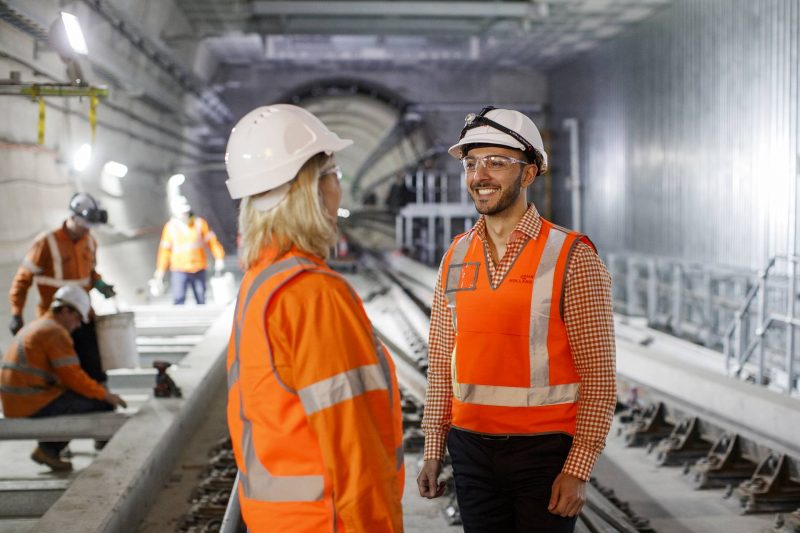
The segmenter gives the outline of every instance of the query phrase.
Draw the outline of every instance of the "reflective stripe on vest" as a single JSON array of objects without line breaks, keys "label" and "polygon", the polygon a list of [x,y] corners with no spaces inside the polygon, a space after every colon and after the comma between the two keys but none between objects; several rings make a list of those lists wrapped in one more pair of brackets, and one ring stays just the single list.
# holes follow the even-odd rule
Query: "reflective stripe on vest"
[{"label": "reflective stripe on vest", "polygon": [[[244,496],[249,499],[274,502],[321,501],[324,493],[324,479],[322,475],[299,476],[275,476],[268,471],[258,458],[255,452],[252,434],[252,423],[245,417],[242,398],[240,393],[240,416],[243,424],[242,447],[247,473],[240,472],[240,479]],[[291,258],[277,262],[260,273],[250,286],[241,308],[237,305],[236,309],[241,309],[234,320],[235,359],[230,368],[228,378],[229,389],[238,381],[241,331],[241,322],[251,299],[260,286],[273,276],[297,267],[304,267],[297,273],[316,263],[304,258]],[[265,304],[265,309],[272,296],[284,284],[282,284],[269,295]]]},{"label": "reflective stripe on vest", "polygon": [[30,271],[34,275],[40,274],[43,270],[26,257],[22,261],[21,266],[26,269]]},{"label": "reflective stripe on vest", "polygon": [[[196,219],[193,221],[192,226],[185,225],[186,229],[178,226],[179,221],[172,219],[169,223],[169,231],[172,241],[172,249],[174,253],[182,253],[203,248],[203,241],[201,229]],[[192,237],[191,233],[193,233],[194,240],[186,242],[186,239]]]},{"label": "reflective stripe on vest", "polygon": [[[91,278],[89,277],[74,279],[64,279],[63,270],[63,262],[54,232],[48,232],[45,237],[51,254],[54,274],[53,277],[37,275],[34,271],[34,282],[38,285],[44,285],[58,288],[70,285],[78,285],[85,286],[90,284]],[[90,250],[94,253],[94,243],[89,235],[88,240]],[[41,273],[41,268],[37,270]]]},{"label": "reflective stripe on vest", "polygon": [[[563,384],[551,386],[549,382],[549,352],[547,343],[549,327],[549,317],[552,300],[554,277],[559,255],[568,234],[556,227],[551,227],[534,278],[530,308],[529,343],[530,377],[530,388],[474,384],[452,383],[458,391],[457,397],[461,402],[483,405],[511,407],[530,407],[577,402],[580,383]],[[456,269],[452,267],[467,265],[464,261],[475,232],[469,232],[456,242],[448,266],[446,287],[459,287],[459,280],[456,276],[464,275],[465,268]],[[456,291],[461,290],[476,290],[474,289],[458,289],[445,292],[456,330]],[[475,287],[475,282],[468,286]],[[478,269],[474,269],[476,277]]]},{"label": "reflective stripe on vest", "polygon": [[61,368],[66,366],[75,365],[79,365],[80,362],[77,356],[73,355],[73,356],[66,357],[53,360],[51,360],[51,363],[54,368]]}]

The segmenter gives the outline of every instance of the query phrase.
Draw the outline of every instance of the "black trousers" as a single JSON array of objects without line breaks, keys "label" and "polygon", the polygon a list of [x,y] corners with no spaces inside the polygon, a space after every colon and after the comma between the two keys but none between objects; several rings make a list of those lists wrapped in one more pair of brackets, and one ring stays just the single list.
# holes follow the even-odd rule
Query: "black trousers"
[{"label": "black trousers", "polygon": [[565,434],[553,434],[502,438],[490,437],[453,428],[448,435],[447,446],[452,459],[457,498],[465,533],[572,533],[577,517],[567,518],[550,513],[547,509],[554,480],[561,471],[572,444],[572,438]]},{"label": "black trousers", "polygon": [[105,383],[107,380],[107,374],[103,371],[100,357],[94,319],[87,323],[82,323],[80,327],[72,333],[72,337],[75,348],[81,367],[91,378],[100,383]]},{"label": "black trousers", "polygon": [[[115,408],[110,404],[104,401],[88,398],[80,395],[69,389],[31,416],[37,418],[65,415],[93,413],[94,412],[112,411]],[[51,455],[58,456],[62,449],[68,445],[69,441],[59,441],[53,442],[43,441],[39,441],[38,446]]]}]

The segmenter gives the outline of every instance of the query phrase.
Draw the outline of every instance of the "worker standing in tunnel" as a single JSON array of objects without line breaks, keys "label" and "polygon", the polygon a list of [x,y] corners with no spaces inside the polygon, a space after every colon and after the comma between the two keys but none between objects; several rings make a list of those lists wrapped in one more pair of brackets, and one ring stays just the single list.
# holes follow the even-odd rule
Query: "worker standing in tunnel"
[{"label": "worker standing in tunnel", "polygon": [[[107,211],[101,208],[97,200],[87,193],[75,193],[69,203],[70,215],[59,228],[37,237],[18,269],[12,283],[9,295],[12,318],[9,328],[12,334],[16,334],[24,325],[23,312],[30,285],[36,284],[40,299],[36,312],[40,317],[47,312],[58,289],[68,285],[78,285],[88,293],[93,287],[107,298],[115,296],[113,286],[106,283],[96,269],[96,240],[91,234],[91,228],[108,222]],[[107,379],[101,363],[93,315],[90,311],[90,319],[72,332],[72,338],[82,368],[91,378],[100,383],[105,383]]]},{"label": "worker standing in tunnel", "polygon": [[440,497],[444,486],[438,481],[446,444],[451,455],[457,496],[465,532],[571,532],[585,500],[585,486],[609,430],[615,406],[615,348],[610,277],[589,238],[546,221],[526,199],[527,189],[547,167],[547,155],[538,129],[528,117],[518,111],[489,107],[468,116],[458,143],[448,151],[463,163],[467,188],[481,217],[472,229],[455,237],[441,263],[432,306],[429,346],[428,388],[422,425],[425,436],[424,464],[417,480],[422,497]]},{"label": "worker standing in tunnel", "polygon": [[340,177],[333,155],[353,142],[341,139],[312,114],[297,106],[281,104],[256,108],[241,119],[231,133],[226,152],[229,190],[233,199],[241,199],[239,225],[242,240],[240,258],[246,271],[239,293],[228,355],[228,423],[240,477],[238,489],[243,518],[251,532],[368,533],[402,531],[401,498],[404,480],[400,399],[392,360],[370,324],[360,300],[348,283],[324,263],[336,239],[337,212],[341,198]]},{"label": "worker standing in tunnel", "polygon": [[175,195],[169,203],[172,216],[163,229],[157,257],[157,264],[153,279],[155,286],[162,286],[165,273],[168,268],[171,272],[170,282],[174,305],[181,305],[185,303],[187,290],[190,286],[198,304],[205,304],[207,258],[205,248],[209,247],[214,258],[215,275],[221,275],[224,269],[225,252],[215,233],[211,231],[206,220],[193,214],[189,203],[184,195]]},{"label": "worker standing in tunnel", "polygon": [[[83,288],[76,285],[68,285],[58,289],[51,300],[50,308],[39,318],[17,332],[13,341],[3,356],[0,373],[0,396],[5,417],[44,417],[114,410],[118,406],[125,407],[126,403],[119,396],[111,393],[85,373],[80,366],[70,334],[89,321],[90,304],[89,297]],[[68,442],[40,442],[30,457],[35,461],[57,471],[67,471],[72,469],[71,462],[60,459],[59,454]]]}]

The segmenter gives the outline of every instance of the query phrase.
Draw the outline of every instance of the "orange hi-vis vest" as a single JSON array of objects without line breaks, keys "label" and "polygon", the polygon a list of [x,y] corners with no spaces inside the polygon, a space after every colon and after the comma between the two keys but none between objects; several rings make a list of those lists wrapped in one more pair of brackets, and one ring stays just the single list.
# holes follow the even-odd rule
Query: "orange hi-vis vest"
[{"label": "orange hi-vis vest", "polygon": [[[276,259],[274,250],[268,249],[259,262],[246,272],[239,291],[227,360],[228,380],[227,418],[239,474],[238,493],[244,520],[251,532],[365,533],[402,531],[401,497],[404,478],[401,405],[394,365],[387,351],[373,331],[361,303],[351,288],[345,291],[349,309],[332,308],[326,317],[319,314],[318,309],[300,305],[288,313],[317,329],[336,320],[348,320],[348,330],[358,332],[332,348],[328,337],[303,334],[305,359],[287,369],[277,370],[275,349],[270,340],[269,316],[280,316],[276,306],[284,293],[305,276],[324,276],[311,282],[347,284],[319,259],[295,249]],[[341,353],[351,354],[361,363],[342,370]],[[369,433],[374,440],[362,442]],[[290,376],[296,389],[288,386]]]},{"label": "orange hi-vis vest", "polygon": [[72,284],[81,286],[88,292],[100,277],[96,270],[96,241],[90,233],[77,240],[73,241],[63,224],[59,229],[39,235],[23,260],[12,282],[10,297],[12,314],[22,315],[30,286],[35,283],[40,297],[37,312],[40,317],[48,310],[56,291],[61,287]]},{"label": "orange hi-vis vest", "polygon": [[200,217],[192,216],[188,223],[176,218],[171,218],[165,225],[163,229],[157,257],[157,271],[164,272],[169,268],[174,271],[193,273],[206,269],[207,261],[205,246],[208,245],[215,259],[224,259],[225,255],[224,250],[215,233],[211,231],[206,221]]},{"label": "orange hi-vis vest", "polygon": [[574,246],[581,240],[595,248],[585,236],[565,230],[542,218],[542,227],[537,238],[527,242],[506,276],[497,288],[492,288],[485,262],[489,260],[482,243],[473,230],[456,237],[448,252],[443,265],[445,292],[456,332],[452,365],[452,426],[474,432],[499,435],[527,435],[557,432],[575,434],[580,379],[574,364],[562,312],[563,293],[568,259]]}]

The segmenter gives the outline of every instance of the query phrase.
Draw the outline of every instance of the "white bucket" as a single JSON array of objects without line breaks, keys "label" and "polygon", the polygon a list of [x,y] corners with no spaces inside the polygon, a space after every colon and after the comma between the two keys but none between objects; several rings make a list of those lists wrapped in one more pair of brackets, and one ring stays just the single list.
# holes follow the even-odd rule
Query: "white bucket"
[{"label": "white bucket", "polygon": [[95,316],[96,330],[99,350],[103,369],[108,370],[119,368],[139,368],[139,357],[136,342],[134,312],[121,312],[114,314]]},{"label": "white bucket", "polygon": [[226,304],[232,300],[235,295],[235,290],[236,290],[234,277],[231,272],[227,272],[222,275],[211,277],[210,282],[211,289],[213,296],[213,300],[215,304]]}]

